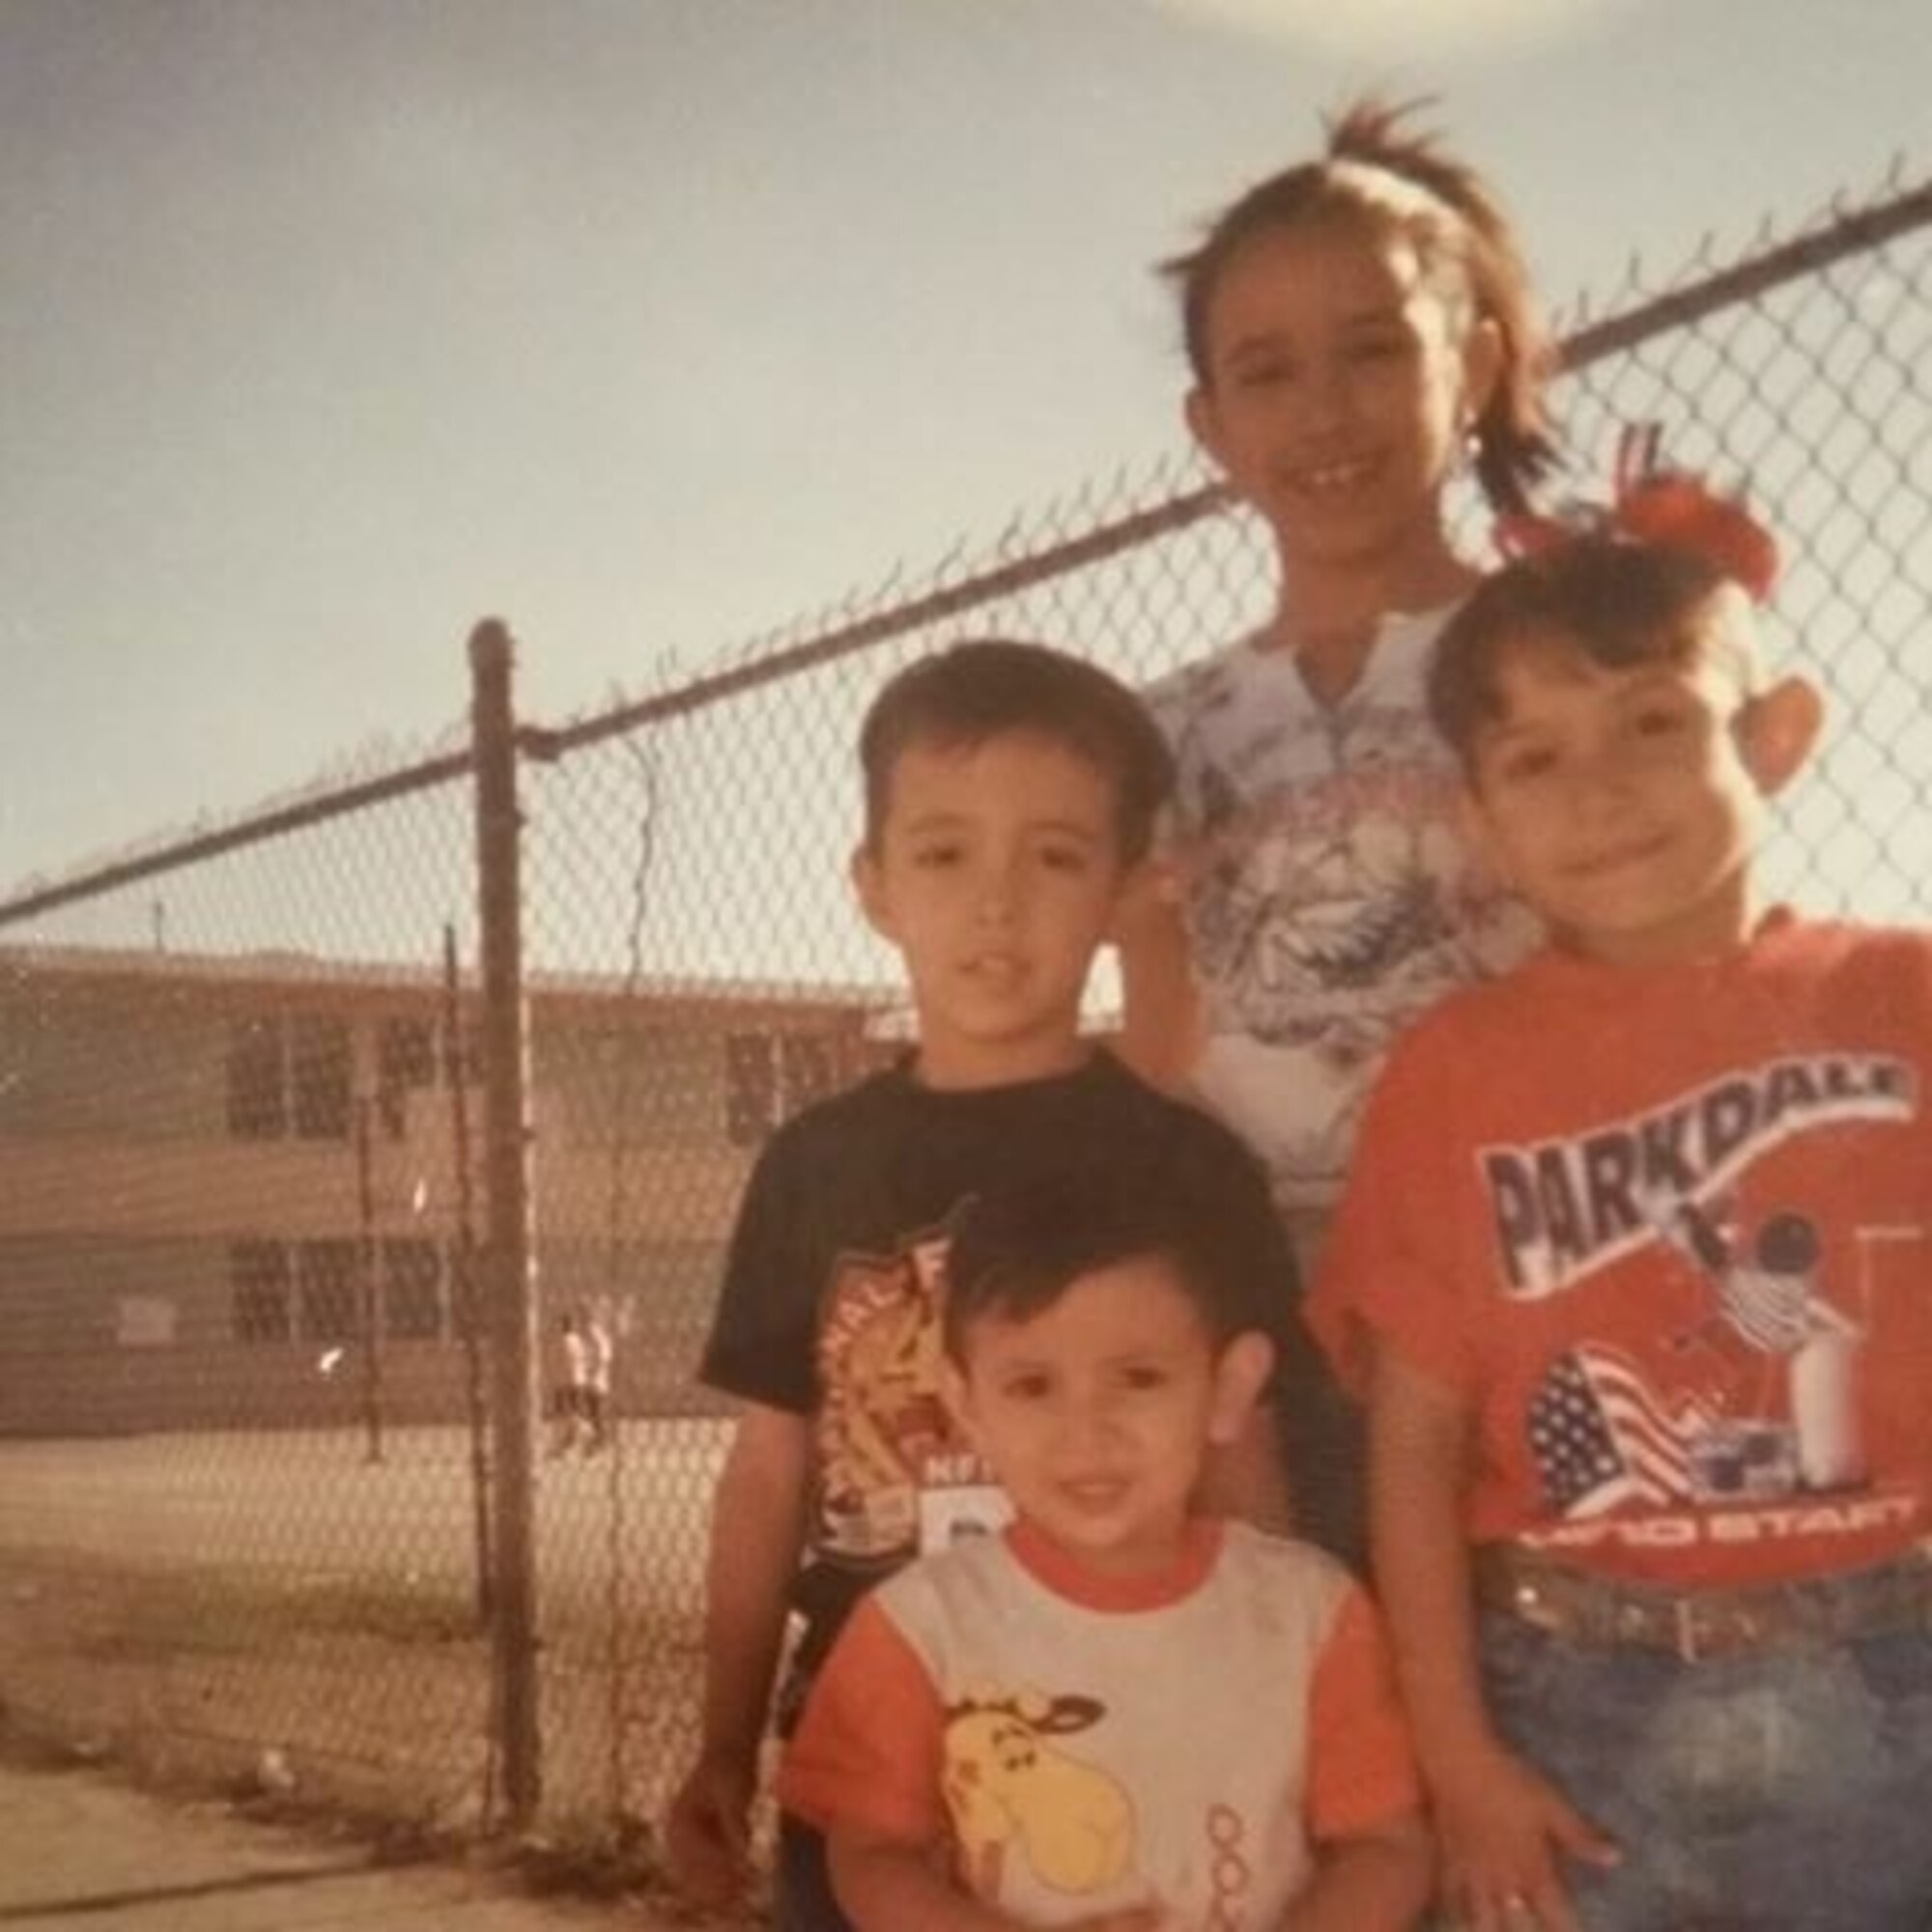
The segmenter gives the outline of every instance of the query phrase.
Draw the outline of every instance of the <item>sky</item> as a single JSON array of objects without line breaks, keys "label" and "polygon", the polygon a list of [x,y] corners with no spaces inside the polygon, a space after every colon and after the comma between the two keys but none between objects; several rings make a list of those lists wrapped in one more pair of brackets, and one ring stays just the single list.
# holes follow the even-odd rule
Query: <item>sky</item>
[{"label": "sky", "polygon": [[1918,0],[0,0],[0,893],[386,754],[444,742],[468,709],[467,632],[485,613],[504,616],[518,639],[521,709],[543,720],[582,713],[887,580],[992,544],[1013,520],[1181,449],[1179,331],[1152,269],[1239,186],[1314,149],[1321,112],[1361,89],[1438,99],[1433,122],[1498,185],[1558,315],[1617,294],[1632,259],[1667,278],[1708,236],[1727,254],[1876,190],[1894,158],[1923,179],[1932,43]]}]

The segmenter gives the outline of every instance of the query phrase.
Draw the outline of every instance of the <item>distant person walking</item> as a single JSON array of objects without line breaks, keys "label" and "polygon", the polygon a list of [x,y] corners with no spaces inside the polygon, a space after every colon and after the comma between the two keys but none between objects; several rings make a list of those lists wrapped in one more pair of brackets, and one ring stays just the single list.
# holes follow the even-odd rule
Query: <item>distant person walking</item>
[{"label": "distant person walking", "polygon": [[577,1447],[589,1456],[606,1446],[610,1434],[610,1407],[614,1350],[610,1332],[593,1312],[567,1310],[559,1319],[562,1375],[554,1395],[555,1430],[552,1455],[560,1457]]}]

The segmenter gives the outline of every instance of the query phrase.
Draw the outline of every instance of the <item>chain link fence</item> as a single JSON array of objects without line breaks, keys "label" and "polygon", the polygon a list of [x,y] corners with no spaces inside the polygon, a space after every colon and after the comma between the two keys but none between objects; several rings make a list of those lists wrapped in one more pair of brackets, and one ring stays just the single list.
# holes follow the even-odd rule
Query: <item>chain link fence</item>
[{"label": "chain link fence", "polygon": [[[1271,563],[1261,532],[1179,458],[1146,478],[1117,477],[1010,529],[990,554],[764,639],[725,665],[552,729],[502,721],[510,848],[522,877],[514,976],[496,975],[477,887],[483,731],[114,859],[0,904],[0,1694],[14,1718],[153,1757],[195,1753],[440,1825],[656,1819],[694,1738],[703,1540],[724,1425],[692,1378],[735,1199],[762,1139],[785,1115],[873,1066],[907,1036],[891,958],[852,914],[843,874],[860,810],[853,746],[863,706],[898,664],[966,633],[1037,637],[1088,654],[1142,685],[1266,614]],[[1772,859],[1773,887],[1814,909],[1914,922],[1932,916],[1932,717],[1918,643],[1932,620],[1932,186],[1895,179],[1795,238],[1648,286],[1634,273],[1602,319],[1577,318],[1557,396],[1577,493],[1598,492],[1621,424],[1656,419],[1672,459],[1746,486],[1782,536],[1789,563],[1771,621],[1776,650],[1826,685],[1833,713],[1825,754],[1786,804]],[[562,1315],[594,1316],[615,1343],[610,1440],[568,1443],[545,1401],[562,1377]],[[528,1187],[528,1214],[499,1222],[509,1186]],[[1116,997],[1104,968],[1093,992],[1097,1018]]]}]

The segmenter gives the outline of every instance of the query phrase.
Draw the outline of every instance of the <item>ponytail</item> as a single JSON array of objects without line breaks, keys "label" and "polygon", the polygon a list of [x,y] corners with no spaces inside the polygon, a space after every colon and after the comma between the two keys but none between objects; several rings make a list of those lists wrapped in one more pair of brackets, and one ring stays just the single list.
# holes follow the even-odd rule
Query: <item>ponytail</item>
[{"label": "ponytail", "polygon": [[1503,514],[1521,513],[1529,507],[1528,487],[1555,463],[1556,451],[1548,431],[1544,394],[1555,355],[1512,223],[1476,170],[1443,152],[1433,134],[1402,130],[1401,122],[1429,103],[1415,100],[1392,107],[1369,97],[1353,102],[1326,125],[1329,159],[1379,170],[1422,189],[1457,218],[1466,239],[1464,261],[1478,315],[1498,328],[1503,351],[1496,387],[1472,427],[1478,479],[1492,507]]}]

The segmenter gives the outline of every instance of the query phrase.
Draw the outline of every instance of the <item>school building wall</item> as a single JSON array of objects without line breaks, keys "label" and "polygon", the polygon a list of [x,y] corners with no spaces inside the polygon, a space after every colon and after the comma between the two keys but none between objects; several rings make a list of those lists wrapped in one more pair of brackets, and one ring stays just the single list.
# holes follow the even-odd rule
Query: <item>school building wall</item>
[{"label": "school building wall", "polygon": [[[384,1425],[457,1422],[468,1412],[463,1184],[440,986],[289,960],[266,964],[69,952],[0,952],[0,1435],[69,1435],[221,1427],[355,1426],[375,1409]],[[756,1150],[778,1119],[880,1058],[867,1031],[877,1006],[862,997],[784,998],[729,989],[665,992],[561,985],[533,992],[531,1081],[538,1299],[546,1347],[561,1308],[595,1302],[615,1333],[618,1411],[673,1414],[704,1406],[692,1378],[732,1210]],[[480,1090],[461,1046],[471,1229],[483,1229]]]}]

